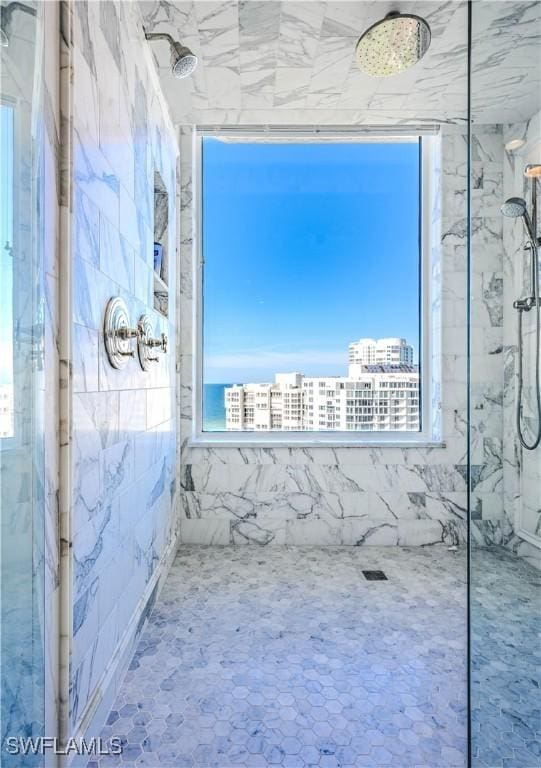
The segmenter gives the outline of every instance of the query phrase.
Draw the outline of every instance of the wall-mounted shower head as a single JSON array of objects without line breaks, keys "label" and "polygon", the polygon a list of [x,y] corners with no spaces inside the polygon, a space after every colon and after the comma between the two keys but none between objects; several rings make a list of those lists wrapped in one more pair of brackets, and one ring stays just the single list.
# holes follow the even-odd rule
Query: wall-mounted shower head
[{"label": "wall-mounted shower head", "polygon": [[19,11],[26,13],[32,16],[36,16],[36,9],[35,9],[20,2],[13,2],[0,7],[0,47],[9,47],[10,37],[11,19],[14,12]]},{"label": "wall-mounted shower head", "polygon": [[196,69],[198,61],[197,57],[188,47],[184,46],[180,43],[173,43],[171,46],[171,63],[172,73],[175,77],[180,79],[189,76]]},{"label": "wall-mounted shower head", "polygon": [[522,218],[524,224],[532,243],[536,247],[537,245],[537,240],[534,231],[531,219],[528,213],[527,205],[524,199],[519,197],[512,197],[507,199],[501,207],[501,212],[504,216],[512,218]]},{"label": "wall-mounted shower head", "polygon": [[180,79],[187,77],[196,69],[198,62],[198,58],[189,48],[174,40],[171,35],[164,33],[147,33],[145,30],[145,36],[148,41],[166,39],[170,45],[171,59],[171,70],[174,77]]}]

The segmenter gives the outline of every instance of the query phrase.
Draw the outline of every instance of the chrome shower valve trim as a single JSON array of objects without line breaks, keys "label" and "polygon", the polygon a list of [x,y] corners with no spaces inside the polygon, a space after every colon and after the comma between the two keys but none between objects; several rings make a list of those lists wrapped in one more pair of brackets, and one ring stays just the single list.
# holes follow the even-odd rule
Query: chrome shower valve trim
[{"label": "chrome shower valve trim", "polygon": [[125,301],[119,296],[110,298],[105,311],[104,322],[104,339],[106,352],[110,363],[115,369],[122,369],[126,364],[129,358],[135,357],[135,350],[130,347],[130,340],[139,337],[139,330],[130,326],[127,307]]},{"label": "chrome shower valve trim", "polygon": [[138,324],[138,353],[140,365],[144,371],[150,370],[150,363],[159,361],[159,357],[151,354],[152,350],[156,349],[164,354],[167,353],[168,343],[167,335],[163,332],[158,338],[154,337],[154,330],[149,316],[145,314],[140,317]]}]

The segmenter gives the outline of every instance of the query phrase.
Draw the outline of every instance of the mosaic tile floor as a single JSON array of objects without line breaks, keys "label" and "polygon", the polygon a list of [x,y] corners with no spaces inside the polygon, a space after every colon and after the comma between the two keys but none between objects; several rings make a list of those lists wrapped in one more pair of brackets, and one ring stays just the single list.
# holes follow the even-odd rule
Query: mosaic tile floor
[{"label": "mosaic tile floor", "polygon": [[[350,766],[372,768],[383,766],[441,768],[465,766],[466,744],[466,633],[465,554],[448,552],[446,548],[219,548],[182,546],[142,638],[102,737],[121,736],[126,740],[122,757],[102,758],[99,765],[164,766],[171,768],[281,765],[287,768]],[[387,581],[366,581],[361,570],[384,570]]]},{"label": "mosaic tile floor", "polygon": [[472,759],[474,768],[541,768],[541,588],[541,572],[503,548],[495,547],[490,549],[474,549],[472,561]]}]

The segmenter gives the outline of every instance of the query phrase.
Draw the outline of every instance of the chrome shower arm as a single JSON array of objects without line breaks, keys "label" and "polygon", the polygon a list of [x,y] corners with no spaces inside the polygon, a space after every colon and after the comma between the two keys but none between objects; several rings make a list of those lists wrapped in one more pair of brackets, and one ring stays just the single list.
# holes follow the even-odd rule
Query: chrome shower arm
[{"label": "chrome shower arm", "polygon": [[145,31],[145,38],[150,41],[151,40],[167,40],[170,45],[174,45],[175,41],[171,35],[167,33],[149,33]]},{"label": "chrome shower arm", "polygon": [[5,6],[1,7],[0,11],[3,20],[8,24],[10,23],[12,14],[16,11],[20,11],[28,14],[32,16],[37,16],[37,10],[21,2],[17,2],[12,2]]}]

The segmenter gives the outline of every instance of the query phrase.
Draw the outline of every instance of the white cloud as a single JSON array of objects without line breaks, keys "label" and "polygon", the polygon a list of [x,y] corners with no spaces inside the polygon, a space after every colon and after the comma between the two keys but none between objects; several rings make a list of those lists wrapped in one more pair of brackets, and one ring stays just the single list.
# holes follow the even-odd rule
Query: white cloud
[{"label": "white cloud", "polygon": [[259,369],[271,370],[278,372],[302,371],[313,366],[346,366],[348,361],[344,350],[333,351],[302,350],[286,352],[263,350],[252,351],[229,354],[213,354],[206,356],[205,365],[209,368],[224,368],[241,370],[248,369],[252,370]]}]

